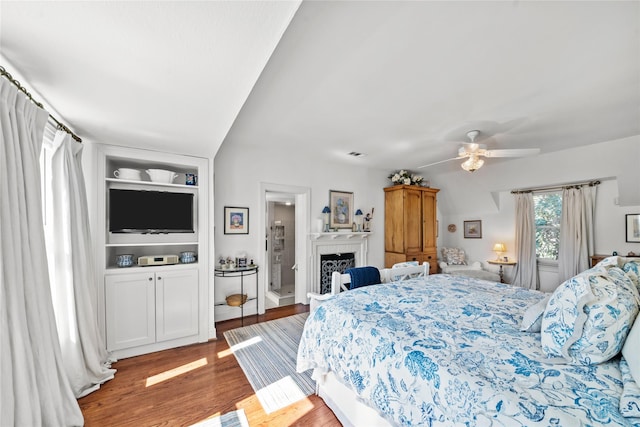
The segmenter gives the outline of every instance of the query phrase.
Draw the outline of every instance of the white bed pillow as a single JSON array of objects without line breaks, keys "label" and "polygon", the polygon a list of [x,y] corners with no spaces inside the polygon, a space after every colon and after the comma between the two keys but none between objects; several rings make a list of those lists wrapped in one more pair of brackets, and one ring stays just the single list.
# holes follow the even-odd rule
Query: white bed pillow
[{"label": "white bed pillow", "polygon": [[622,354],[628,363],[629,365],[630,371],[637,384],[640,384],[640,317],[637,317],[627,337],[624,345],[622,349]]},{"label": "white bed pillow", "polygon": [[539,333],[541,330],[542,319],[546,306],[548,302],[551,297],[551,294],[547,294],[544,298],[537,302],[529,306],[525,311],[521,324],[520,331],[526,332]]},{"label": "white bed pillow", "polygon": [[634,283],[625,274],[620,268],[611,266],[588,270],[566,281],[555,290],[547,305],[542,319],[541,332],[542,349],[549,358],[557,358],[559,363],[586,365],[601,363],[610,359],[619,353],[640,307],[640,297]]}]

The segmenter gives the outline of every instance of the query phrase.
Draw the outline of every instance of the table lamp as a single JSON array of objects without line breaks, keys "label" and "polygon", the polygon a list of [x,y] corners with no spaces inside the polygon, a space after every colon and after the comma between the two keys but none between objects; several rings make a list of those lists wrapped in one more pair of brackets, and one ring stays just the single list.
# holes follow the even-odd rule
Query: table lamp
[{"label": "table lamp", "polygon": [[506,252],[506,246],[502,243],[496,243],[493,248],[493,251],[496,252],[497,256],[497,261],[501,261],[501,254]]},{"label": "table lamp", "polygon": [[327,206],[325,206],[322,211],[322,213],[324,217],[324,224],[325,222],[324,228],[324,232],[329,232],[329,215],[331,211],[329,207]]},{"label": "table lamp", "polygon": [[363,231],[362,228],[363,213],[361,209],[357,209],[355,213],[356,224],[357,226],[357,231],[359,232]]}]

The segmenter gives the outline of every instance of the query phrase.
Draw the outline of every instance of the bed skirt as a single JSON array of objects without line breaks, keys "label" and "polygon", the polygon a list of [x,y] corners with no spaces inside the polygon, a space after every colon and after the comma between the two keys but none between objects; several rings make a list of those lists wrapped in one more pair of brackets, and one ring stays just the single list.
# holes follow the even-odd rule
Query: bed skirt
[{"label": "bed skirt", "polygon": [[316,392],[333,412],[344,427],[357,427],[361,426],[376,427],[391,427],[390,423],[379,415],[376,411],[357,400],[355,393],[339,381],[334,374],[330,372],[324,375],[314,372],[313,377],[316,381]]}]

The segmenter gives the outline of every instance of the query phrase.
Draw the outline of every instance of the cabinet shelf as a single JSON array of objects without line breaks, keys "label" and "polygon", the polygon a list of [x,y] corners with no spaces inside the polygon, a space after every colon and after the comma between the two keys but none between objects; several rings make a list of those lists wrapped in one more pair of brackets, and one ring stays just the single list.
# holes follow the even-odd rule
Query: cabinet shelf
[{"label": "cabinet shelf", "polygon": [[115,273],[120,274],[125,274],[135,272],[137,273],[142,272],[154,272],[159,270],[174,269],[184,269],[193,268],[199,266],[197,261],[193,263],[183,263],[162,265],[140,266],[136,265],[129,267],[118,267],[115,265],[106,266],[105,271],[111,274]]},{"label": "cabinet shelf", "polygon": [[155,246],[175,246],[194,245],[198,245],[198,241],[187,241],[185,242],[170,242],[148,243],[142,243],[144,242],[136,243],[108,243],[104,246],[109,247],[132,247]]},{"label": "cabinet shelf", "polygon": [[133,184],[154,187],[182,188],[193,189],[199,187],[196,185],[177,184],[171,183],[164,183],[148,181],[136,180],[129,180],[114,178],[105,178],[106,182],[116,183]]}]

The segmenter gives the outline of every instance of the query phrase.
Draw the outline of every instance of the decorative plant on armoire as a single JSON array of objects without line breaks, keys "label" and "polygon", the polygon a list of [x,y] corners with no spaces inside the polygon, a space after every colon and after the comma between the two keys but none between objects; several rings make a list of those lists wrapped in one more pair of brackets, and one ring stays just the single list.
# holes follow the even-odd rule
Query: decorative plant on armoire
[{"label": "decorative plant on armoire", "polygon": [[411,173],[404,169],[391,174],[388,177],[394,185],[420,185],[424,183],[424,179],[422,176]]}]

